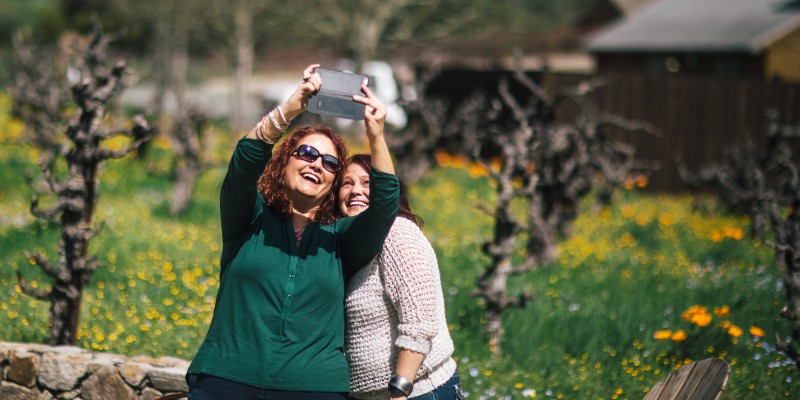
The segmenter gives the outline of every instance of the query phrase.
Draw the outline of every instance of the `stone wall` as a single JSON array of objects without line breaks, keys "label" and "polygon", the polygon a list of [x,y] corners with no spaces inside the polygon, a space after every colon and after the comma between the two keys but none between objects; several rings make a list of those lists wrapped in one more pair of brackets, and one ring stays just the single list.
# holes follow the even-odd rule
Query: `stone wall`
[{"label": "stone wall", "polygon": [[53,346],[25,343],[0,342],[0,400],[150,400],[165,394],[188,390],[184,377],[190,362],[175,358],[124,357],[120,355],[104,353],[93,353],[81,348],[72,346]]}]

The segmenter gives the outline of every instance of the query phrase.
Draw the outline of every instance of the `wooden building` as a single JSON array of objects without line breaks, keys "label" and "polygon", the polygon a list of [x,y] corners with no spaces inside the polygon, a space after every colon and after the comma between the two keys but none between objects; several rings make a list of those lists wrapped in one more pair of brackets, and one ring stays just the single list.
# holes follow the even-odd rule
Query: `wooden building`
[{"label": "wooden building", "polygon": [[597,74],[602,75],[666,77],[665,76],[730,78],[777,82],[800,83],[800,0],[657,0],[593,35],[587,42],[587,49],[595,58]]}]

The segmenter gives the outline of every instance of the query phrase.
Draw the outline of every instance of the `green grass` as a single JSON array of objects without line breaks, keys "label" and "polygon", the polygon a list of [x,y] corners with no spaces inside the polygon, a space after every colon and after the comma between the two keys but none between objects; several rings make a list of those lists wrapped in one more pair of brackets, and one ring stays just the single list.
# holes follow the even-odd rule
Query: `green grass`
[{"label": "green grass", "polygon": [[[574,235],[560,244],[559,262],[514,278],[509,290],[534,295],[527,307],[506,312],[502,357],[491,356],[483,329],[482,303],[473,293],[475,282],[488,261],[479,248],[491,233],[491,219],[472,204],[493,201],[493,189],[486,178],[470,176],[470,168],[440,167],[411,188],[412,206],[426,219],[424,229],[438,253],[447,305],[447,312],[465,391],[473,398],[602,399],[641,399],[646,389],[686,362],[711,357],[725,358],[733,367],[725,399],[798,398],[797,370],[774,350],[775,335],[786,336],[790,326],[778,317],[784,294],[770,247],[748,240],[748,220],[725,213],[710,199],[648,195],[632,191],[620,192],[611,207],[581,214],[574,226]],[[85,289],[78,344],[89,349],[130,355],[167,355],[190,359],[202,340],[211,317],[217,286],[219,252],[218,191],[224,171],[220,166],[201,176],[190,212],[178,218],[169,217],[168,152],[158,144],[144,161],[130,158],[108,162],[103,168],[97,216],[98,235],[91,241],[91,252],[104,262]],[[0,153],[0,246],[3,266],[0,270],[0,340],[46,342],[49,321],[48,304],[23,296],[15,283],[17,270],[36,285],[47,286],[49,281],[25,258],[25,250],[41,251],[56,260],[58,225],[32,219],[27,210],[32,191],[24,182],[24,173],[36,174],[35,150],[6,141]],[[706,307],[712,321],[704,327],[683,319],[683,312],[695,305]],[[682,341],[654,339],[657,331],[686,334]],[[751,326],[765,331],[761,339],[751,334]]]}]

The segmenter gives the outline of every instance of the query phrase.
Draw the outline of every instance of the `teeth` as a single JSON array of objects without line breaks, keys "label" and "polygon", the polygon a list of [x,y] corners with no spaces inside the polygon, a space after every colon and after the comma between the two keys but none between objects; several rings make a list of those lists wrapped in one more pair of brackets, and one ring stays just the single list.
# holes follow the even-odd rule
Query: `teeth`
[{"label": "teeth", "polygon": [[367,206],[367,203],[363,201],[358,200],[354,200],[350,202],[349,201],[349,206],[363,206],[361,207]]},{"label": "teeth", "polygon": [[308,173],[305,173],[301,175],[301,176],[307,179],[314,181],[315,183],[319,183],[320,181],[318,177],[312,174]]}]

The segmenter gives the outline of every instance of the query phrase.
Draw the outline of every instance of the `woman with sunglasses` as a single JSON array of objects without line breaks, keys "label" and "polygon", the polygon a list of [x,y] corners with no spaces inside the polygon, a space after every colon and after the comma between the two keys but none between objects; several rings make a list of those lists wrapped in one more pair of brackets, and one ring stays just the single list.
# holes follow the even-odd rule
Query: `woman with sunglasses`
[{"label": "woman with sunglasses", "polygon": [[190,365],[187,375],[190,400],[244,399],[300,399],[321,400],[346,399],[349,391],[349,370],[344,351],[344,282],[378,253],[398,211],[399,185],[384,137],[385,106],[364,86],[365,96],[354,96],[354,100],[365,105],[365,126],[371,154],[376,161],[370,172],[373,184],[372,209],[358,217],[337,219],[336,191],[344,173],[341,160],[346,156],[345,142],[331,129],[324,126],[303,127],[296,130],[279,145],[274,146],[293,118],[306,110],[309,96],[324,84],[312,64],[304,72],[304,79],[287,101],[270,112],[236,145],[221,191],[221,222],[223,246],[220,264],[220,283],[213,317],[206,337]]},{"label": "woman with sunglasses", "polygon": [[[358,271],[347,284],[345,298],[346,325],[345,348],[351,371],[351,398],[362,400],[394,400],[415,399],[457,400],[463,397],[456,363],[452,356],[454,349],[445,316],[445,306],[437,260],[433,249],[421,230],[422,219],[411,211],[408,200],[401,189],[399,212],[380,254],[366,267]],[[350,157],[338,196],[340,210],[344,216],[362,216],[374,207],[373,192],[377,187],[369,172],[373,164],[369,155],[360,154]]]}]

